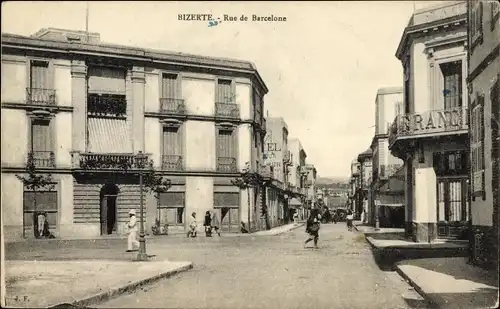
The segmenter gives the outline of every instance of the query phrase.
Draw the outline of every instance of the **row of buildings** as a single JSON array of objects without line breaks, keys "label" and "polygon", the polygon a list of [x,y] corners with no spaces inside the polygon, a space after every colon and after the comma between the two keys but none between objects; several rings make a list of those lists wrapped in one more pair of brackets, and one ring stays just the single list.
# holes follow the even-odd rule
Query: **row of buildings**
[{"label": "row of buildings", "polygon": [[[151,193],[145,196],[145,221],[148,232],[156,222],[169,225],[169,229],[183,231],[190,213],[196,212],[201,221],[206,210],[217,212],[223,232],[239,232],[241,221],[253,231],[287,223],[297,208],[301,214],[313,202],[316,171],[313,165],[306,164],[306,153],[299,140],[288,137],[287,124],[280,118],[266,118],[264,111],[264,97],[269,91],[254,65],[247,62],[105,44],[97,33],[48,28],[29,36],[2,34],[2,80],[1,84],[2,144],[1,162],[2,210],[6,241],[34,237],[38,212],[45,213],[51,231],[56,237],[93,236],[122,233],[130,209],[140,209],[139,175],[141,171],[138,158],[145,156],[153,162],[154,170],[171,180],[172,188],[155,198]],[[27,157],[32,158],[38,175],[52,175],[53,187],[49,190],[40,188],[34,192],[16,177],[27,173]],[[245,172],[256,174],[264,181],[244,190],[233,184]]]},{"label": "row of buildings", "polygon": [[363,212],[363,220],[376,226],[404,226],[406,236],[417,242],[431,242],[437,239],[469,239],[472,262],[485,267],[498,267],[499,198],[500,104],[500,4],[496,1],[454,1],[443,5],[416,11],[404,31],[396,55],[404,68],[403,88],[381,88],[376,96],[375,134],[370,148],[358,156],[351,164],[352,171],[350,200],[359,218]]}]

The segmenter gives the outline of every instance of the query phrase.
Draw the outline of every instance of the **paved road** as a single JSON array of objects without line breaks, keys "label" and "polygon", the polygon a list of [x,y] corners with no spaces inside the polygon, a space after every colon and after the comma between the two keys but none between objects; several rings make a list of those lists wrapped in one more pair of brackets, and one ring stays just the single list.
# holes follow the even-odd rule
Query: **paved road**
[{"label": "paved road", "polygon": [[172,260],[189,260],[194,262],[194,269],[154,284],[132,294],[128,294],[101,304],[101,308],[233,308],[315,308],[361,308],[381,309],[402,308],[427,308],[420,296],[407,285],[395,272],[382,272],[372,258],[372,254],[361,234],[346,231],[345,224],[322,225],[319,249],[304,249],[301,244],[305,236],[303,228],[298,229],[280,236],[202,238],[194,239],[177,239],[162,245],[154,242],[148,248],[161,256],[166,255]]}]

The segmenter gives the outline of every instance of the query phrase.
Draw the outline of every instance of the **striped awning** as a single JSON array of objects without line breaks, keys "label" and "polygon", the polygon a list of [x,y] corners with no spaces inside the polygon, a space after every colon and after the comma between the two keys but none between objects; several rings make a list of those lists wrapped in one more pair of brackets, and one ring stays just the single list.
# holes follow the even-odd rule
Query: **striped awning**
[{"label": "striped awning", "polygon": [[302,206],[302,203],[296,198],[292,198],[290,202],[289,203],[290,206]]},{"label": "striped awning", "polygon": [[405,205],[405,199],[404,195],[391,195],[379,194],[377,197],[376,202],[377,200],[380,206],[391,207],[401,207]]},{"label": "striped awning", "polygon": [[95,153],[133,153],[131,140],[129,137],[127,124],[126,120],[119,119],[99,118],[88,118],[88,139],[89,151]]}]

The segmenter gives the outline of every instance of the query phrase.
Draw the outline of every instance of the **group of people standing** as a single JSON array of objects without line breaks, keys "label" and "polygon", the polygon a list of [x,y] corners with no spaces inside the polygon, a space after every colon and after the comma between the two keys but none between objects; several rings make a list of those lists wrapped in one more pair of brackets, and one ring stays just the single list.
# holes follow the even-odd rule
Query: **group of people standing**
[{"label": "group of people standing", "polygon": [[[205,233],[206,237],[212,237],[212,232],[214,229],[218,236],[220,236],[220,224],[217,216],[215,212],[211,213],[210,211],[206,211],[204,219],[203,225],[205,229]],[[189,229],[187,233],[187,237],[193,237],[191,238],[197,237],[197,229],[198,227],[196,219],[196,214],[194,211],[191,215],[189,223]]]}]

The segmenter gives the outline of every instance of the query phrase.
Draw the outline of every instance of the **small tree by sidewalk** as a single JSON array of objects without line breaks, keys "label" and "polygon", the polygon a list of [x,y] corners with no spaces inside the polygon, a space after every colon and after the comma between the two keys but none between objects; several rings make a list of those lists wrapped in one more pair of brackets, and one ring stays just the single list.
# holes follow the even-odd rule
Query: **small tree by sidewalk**
[{"label": "small tree by sidewalk", "polygon": [[[262,176],[257,173],[251,172],[250,169],[249,163],[247,162],[245,167],[242,172],[242,176],[238,178],[231,180],[231,183],[236,186],[241,190],[247,190],[247,201],[248,209],[247,218],[249,227],[247,227],[250,233],[252,231],[252,227],[250,225],[251,218],[250,217],[250,211],[251,207],[250,198],[250,188],[259,189],[264,182]],[[262,214],[265,218],[267,216],[267,212],[266,205],[263,205]],[[254,201],[255,204],[257,201]],[[255,229],[255,225],[253,228]],[[267,223],[267,217],[266,220]]]},{"label": "small tree by sidewalk", "polygon": [[[42,191],[52,191],[54,188],[54,184],[53,179],[51,174],[39,174],[36,166],[34,157],[33,152],[29,152],[25,170],[25,174],[19,175],[16,174],[16,177],[22,182],[25,189],[27,189],[33,193],[32,197],[32,201],[34,206],[33,213],[33,224],[34,236],[38,238],[43,235],[38,235],[38,228],[37,199],[37,192]],[[23,237],[26,237],[25,233],[24,222],[24,218],[23,220]]]},{"label": "small tree by sidewalk", "polygon": [[146,165],[143,174],[143,193],[147,193],[151,192],[155,198],[157,203],[157,212],[154,226],[152,228],[153,235],[168,235],[168,224],[165,224],[163,230],[161,229],[160,216],[160,197],[162,193],[166,193],[172,186],[170,179],[166,178],[158,173],[154,168],[154,163],[151,159]]}]

